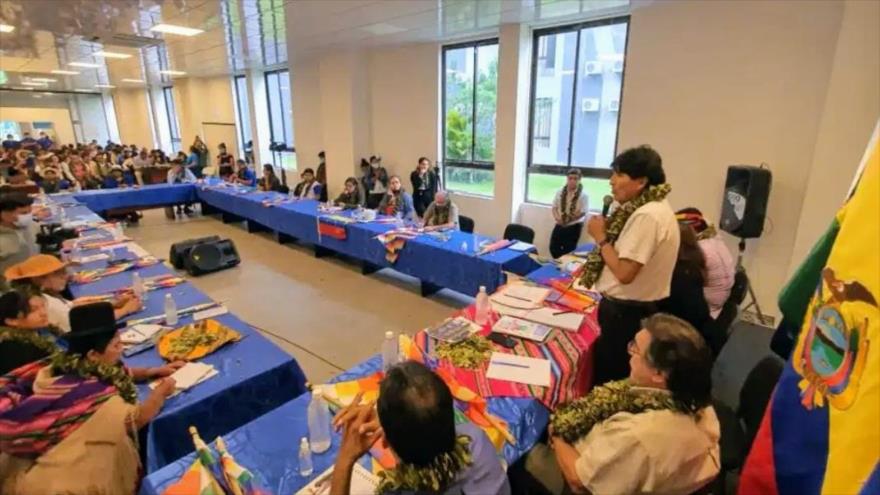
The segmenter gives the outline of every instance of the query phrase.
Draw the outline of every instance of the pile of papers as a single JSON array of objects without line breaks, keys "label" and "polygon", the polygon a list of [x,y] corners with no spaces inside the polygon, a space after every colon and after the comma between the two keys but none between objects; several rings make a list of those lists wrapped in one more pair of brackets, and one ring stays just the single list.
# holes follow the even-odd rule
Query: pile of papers
[{"label": "pile of papers", "polygon": [[463,317],[456,317],[446,320],[437,326],[427,329],[426,332],[430,337],[444,342],[455,343],[459,342],[465,339],[475,332],[479,330],[479,327],[475,325],[469,320]]},{"label": "pile of papers", "polygon": [[160,325],[150,324],[139,324],[127,328],[127,329],[120,334],[120,338],[123,344],[130,345],[140,344],[150,339],[159,332],[166,328]]},{"label": "pile of papers", "polygon": [[539,386],[551,386],[551,376],[550,361],[546,359],[533,358],[498,352],[493,352],[489,364],[486,374],[488,378],[522,383]]},{"label": "pile of papers", "polygon": [[[172,396],[189,389],[219,374],[214,366],[206,363],[188,362],[169,377],[175,380],[175,391]],[[155,381],[150,384],[150,388],[155,388],[159,381]]]},{"label": "pile of papers", "polygon": [[545,325],[505,315],[500,318],[492,327],[493,332],[500,333],[531,340],[541,342],[545,340],[548,334],[552,331],[552,327]]},{"label": "pile of papers", "polygon": [[491,295],[490,300],[494,303],[500,304],[511,308],[524,309],[536,309],[542,307],[545,299],[550,293],[550,289],[545,287],[540,287],[523,284],[509,284],[499,291]]},{"label": "pile of papers", "polygon": [[494,311],[504,316],[509,316],[555,328],[560,328],[576,332],[580,327],[584,318],[583,314],[568,310],[552,308],[544,306],[544,301],[551,294],[551,289],[544,287],[539,287],[523,284],[510,284],[489,297]]}]

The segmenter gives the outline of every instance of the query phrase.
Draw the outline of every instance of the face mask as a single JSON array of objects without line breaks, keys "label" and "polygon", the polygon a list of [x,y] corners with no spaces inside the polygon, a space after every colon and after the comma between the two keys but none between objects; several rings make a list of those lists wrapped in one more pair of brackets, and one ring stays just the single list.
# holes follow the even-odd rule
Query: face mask
[{"label": "face mask", "polygon": [[15,225],[20,228],[25,228],[33,223],[33,214],[23,214],[19,215]]},{"label": "face mask", "polygon": [[379,165],[378,162],[371,162],[371,168],[378,168]]}]

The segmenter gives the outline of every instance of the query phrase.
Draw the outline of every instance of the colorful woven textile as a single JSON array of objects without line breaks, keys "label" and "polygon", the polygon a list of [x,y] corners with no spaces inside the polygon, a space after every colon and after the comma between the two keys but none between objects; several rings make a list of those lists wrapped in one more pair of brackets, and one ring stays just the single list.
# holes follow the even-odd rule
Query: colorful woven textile
[{"label": "colorful woven textile", "polygon": [[320,218],[318,220],[318,234],[319,238],[324,236],[340,240],[345,240],[347,237],[345,226],[327,222]]},{"label": "colorful woven textile", "polygon": [[125,262],[99,269],[83,270],[74,274],[71,281],[76,284],[84,284],[94,282],[103,278],[130,270],[151,266],[159,263],[159,259],[152,257],[144,257],[134,261]]},{"label": "colorful woven textile", "polygon": [[[17,369],[3,378],[5,386],[0,389],[0,450],[13,455],[39,456],[58,444],[83,424],[109,399],[117,393],[117,389],[94,378],[85,379],[71,374],[44,380],[40,380],[33,363]],[[34,384],[29,391],[26,386],[27,382]]]},{"label": "colorful woven textile", "polygon": [[385,258],[389,263],[394,264],[399,256],[400,251],[404,248],[407,240],[417,237],[419,233],[417,230],[409,228],[402,228],[389,231],[376,237],[385,246],[386,252]]},{"label": "colorful woven textile", "polygon": [[252,472],[239,464],[228,451],[222,437],[218,437],[215,441],[215,447],[220,456],[221,467],[228,491],[232,495],[258,495],[269,494],[257,485]]},{"label": "colorful woven textile", "polygon": [[[442,359],[438,361],[438,368],[446,371],[465,387],[475,391],[479,396],[486,397],[508,396],[515,397],[534,397],[552,410],[559,404],[585,394],[589,388],[592,374],[590,348],[600,332],[595,311],[587,314],[579,331],[573,332],[557,329],[552,330],[544,342],[535,342],[523,339],[516,339],[517,344],[515,348],[509,350],[496,345],[495,352],[507,352],[522,356],[546,359],[551,361],[551,387],[543,387],[486,378],[487,363],[477,370],[469,370],[453,366],[448,360]],[[436,343],[423,330],[414,337],[416,345],[428,355],[433,356]],[[487,336],[499,315],[492,313],[489,323],[480,332]],[[473,319],[474,307],[472,306],[463,311],[464,316]]]},{"label": "colorful woven textile", "polygon": [[224,491],[212,474],[210,470],[203,466],[198,458],[197,458],[179,480],[167,488],[162,495],[224,495]]}]

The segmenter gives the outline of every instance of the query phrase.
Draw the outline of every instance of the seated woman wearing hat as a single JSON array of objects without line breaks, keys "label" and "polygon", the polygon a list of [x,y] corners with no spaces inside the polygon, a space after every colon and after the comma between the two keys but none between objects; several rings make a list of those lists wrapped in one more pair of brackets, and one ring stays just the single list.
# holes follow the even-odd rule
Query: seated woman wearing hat
[{"label": "seated woman wearing hat", "polygon": [[7,292],[0,297],[0,376],[22,366],[43,359],[60,350],[54,336],[45,330],[49,326],[45,302],[39,293],[21,288]]},{"label": "seated woman wearing hat", "polygon": [[[118,335],[112,307],[108,302],[77,306],[71,312],[71,332],[67,337],[68,351],[51,356],[49,364],[38,369],[36,365],[20,368],[0,382],[0,493],[15,495],[35,493],[89,493],[112,494],[134,493],[137,487],[140,463],[136,441],[138,430],[154,418],[175,388],[175,381],[168,377],[183,363],[172,363],[161,368],[129,369],[120,364],[122,345]],[[163,378],[145,401],[138,403],[135,379]]]},{"label": "seated woman wearing hat", "polygon": [[[45,254],[37,254],[20,263],[10,266],[4,274],[5,278],[15,286],[31,286],[35,292],[42,293],[48,313],[48,324],[57,328],[66,333],[70,331],[69,313],[72,307],[78,304],[76,300],[68,300],[63,294],[68,283],[67,265],[54,256]],[[117,320],[142,310],[142,303],[137,297],[130,295],[124,295],[115,299],[112,303],[114,307],[114,315]]]}]

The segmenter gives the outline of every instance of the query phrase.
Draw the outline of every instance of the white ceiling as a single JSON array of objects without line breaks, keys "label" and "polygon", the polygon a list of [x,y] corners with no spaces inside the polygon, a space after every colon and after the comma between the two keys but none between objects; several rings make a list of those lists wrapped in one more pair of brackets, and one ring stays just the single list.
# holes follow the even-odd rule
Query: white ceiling
[{"label": "white ceiling", "polygon": [[[0,33],[0,88],[24,88],[21,83],[37,78],[55,79],[34,91],[81,90],[98,91],[94,85],[109,84],[121,87],[170,82],[159,71],[165,69],[184,71],[189,76],[227,75],[243,70],[286,65],[289,58],[313,56],[331,50],[373,47],[418,42],[450,41],[498,31],[498,26],[508,23],[546,24],[573,21],[622,9],[629,0],[1,0],[0,22],[16,27],[12,33]],[[203,29],[204,33],[191,37],[153,33],[148,29],[159,22]],[[107,59],[91,55],[99,49],[133,55],[126,59]],[[98,68],[78,68],[67,65],[72,61],[99,64]],[[50,74],[57,69],[79,71],[78,75]],[[145,83],[126,82],[122,79],[141,80]]]}]

